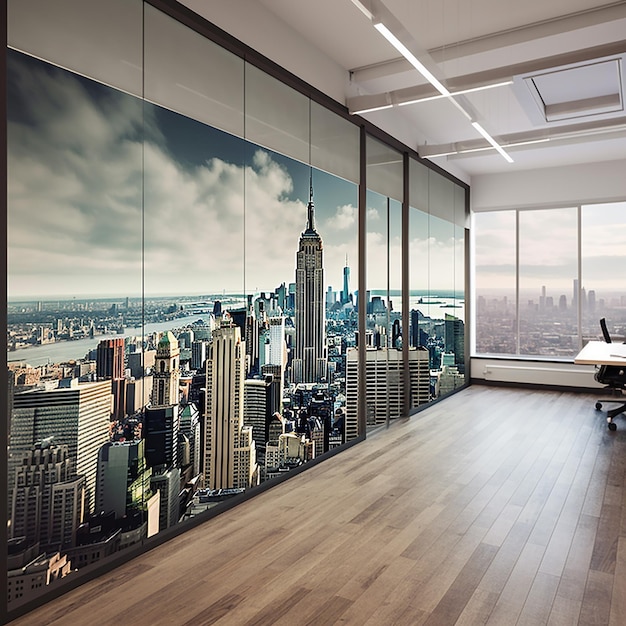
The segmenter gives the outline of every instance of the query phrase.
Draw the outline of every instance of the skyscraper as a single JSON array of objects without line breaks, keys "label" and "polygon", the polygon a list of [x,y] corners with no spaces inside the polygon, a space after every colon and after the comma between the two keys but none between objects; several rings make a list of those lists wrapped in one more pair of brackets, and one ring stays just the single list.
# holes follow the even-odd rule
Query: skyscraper
[{"label": "skyscraper", "polygon": [[171,331],[166,331],[162,336],[158,343],[154,369],[152,403],[153,406],[166,406],[178,404],[179,394],[180,360],[180,350],[178,341]]},{"label": "skyscraper", "polygon": [[349,282],[350,280],[350,268],[348,265],[348,259],[346,254],[346,263],[343,269],[343,287],[340,300],[341,304],[347,304],[350,300]]},{"label": "skyscraper", "polygon": [[[345,434],[346,442],[358,436],[357,420],[358,400],[358,349],[366,349],[367,411],[367,425],[372,426],[385,423],[388,415],[391,419],[407,416],[402,414],[404,392],[402,351],[394,348],[351,348],[347,349],[346,378],[346,411]],[[430,383],[429,352],[423,347],[409,349],[410,407],[416,407],[430,400]]]},{"label": "skyscraper", "polygon": [[95,491],[99,448],[110,439],[109,434],[111,407],[111,384],[108,380],[90,383],[78,384],[77,379],[66,379],[59,382],[59,386],[53,390],[39,389],[14,395],[13,422],[9,450],[9,476],[12,483],[16,464],[16,460],[20,461],[22,453],[29,450],[33,443],[53,436],[56,445],[67,445],[70,458],[74,460],[76,473],[85,476],[87,492],[88,510],[92,512],[95,501]]},{"label": "skyscraper", "polygon": [[130,514],[132,510],[144,510],[147,501],[153,494],[150,487],[150,482],[152,471],[146,464],[144,452],[144,440],[119,442],[108,442],[100,448],[98,455],[98,465],[96,507],[96,512],[115,513],[116,520]]},{"label": "skyscraper", "polygon": [[124,378],[124,338],[109,339],[101,340],[97,347],[96,366],[96,374],[99,379],[109,379],[118,380]]},{"label": "skyscraper", "polygon": [[97,346],[96,355],[96,375],[99,380],[107,379],[111,380],[111,388],[113,396],[113,414],[114,418],[120,418],[124,417],[126,405],[126,393],[124,360],[125,350],[124,338],[102,339]]},{"label": "skyscraper", "polygon": [[464,371],[465,359],[464,340],[465,328],[463,320],[446,313],[444,324],[444,347],[445,351],[454,353],[454,364],[460,369],[462,374]]},{"label": "skyscraper", "polygon": [[51,438],[36,443],[23,455],[21,464],[16,470],[10,510],[11,523],[8,527],[9,537],[25,537],[29,546],[36,543],[45,549],[53,547],[57,549],[75,546],[77,529],[84,519],[85,477],[75,475],[67,446],[55,446]]},{"label": "skyscraper", "polygon": [[297,382],[316,382],[326,377],[327,357],[326,351],[325,326],[323,249],[322,240],[315,228],[313,196],[312,182],[307,212],[307,223],[305,231],[300,236],[299,247],[296,257],[295,327],[295,348],[292,366],[292,381]]},{"label": "skyscraper", "polygon": [[245,342],[241,340],[241,329],[228,320],[223,320],[220,327],[213,331],[213,338],[206,364],[206,389],[205,486],[211,489],[249,487],[256,472],[255,448],[251,427],[244,428],[244,380],[246,355]]}]

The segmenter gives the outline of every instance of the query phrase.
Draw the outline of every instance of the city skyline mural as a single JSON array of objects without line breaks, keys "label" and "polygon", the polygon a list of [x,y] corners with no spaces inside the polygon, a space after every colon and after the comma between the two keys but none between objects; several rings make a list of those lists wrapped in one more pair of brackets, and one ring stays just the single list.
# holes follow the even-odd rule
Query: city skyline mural
[{"label": "city skyline mural", "polygon": [[[358,412],[359,349],[367,352],[365,377],[377,380],[366,392],[367,430],[404,414],[403,342],[409,342],[410,409],[464,384],[463,292],[456,293],[454,255],[459,242],[451,222],[442,227],[429,215],[429,228],[411,230],[413,280],[410,291],[411,323],[402,332],[401,203],[367,190],[367,292],[358,294],[358,184],[188,117],[16,51],[8,51],[8,258],[7,359],[10,393],[8,466],[9,552],[16,582],[34,555],[55,581],[208,511],[364,435]],[[358,338],[358,308],[365,307],[365,337]]]},{"label": "city skyline mural", "polygon": [[[346,353],[356,342],[357,232],[357,185],[151,103],[12,50],[9,55],[8,155],[10,176],[9,203],[7,358],[11,384],[9,459],[9,554],[17,564],[37,551],[59,579],[194,516],[345,443]],[[52,499],[64,497],[66,516],[57,520]],[[44,479],[41,468],[58,467]]]}]

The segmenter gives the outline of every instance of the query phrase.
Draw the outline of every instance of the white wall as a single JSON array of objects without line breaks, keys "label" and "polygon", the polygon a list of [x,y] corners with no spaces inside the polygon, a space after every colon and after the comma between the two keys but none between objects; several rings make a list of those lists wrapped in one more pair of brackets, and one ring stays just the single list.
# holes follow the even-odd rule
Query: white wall
[{"label": "white wall", "polygon": [[530,170],[474,176],[471,180],[471,206],[473,211],[480,211],[541,206],[561,206],[626,200],[626,159],[619,161],[598,162],[535,170]]}]

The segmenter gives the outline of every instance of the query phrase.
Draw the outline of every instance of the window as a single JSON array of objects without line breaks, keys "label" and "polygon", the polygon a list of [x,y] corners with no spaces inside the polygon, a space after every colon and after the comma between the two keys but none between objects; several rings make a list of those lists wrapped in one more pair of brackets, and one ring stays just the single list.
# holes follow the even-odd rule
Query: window
[{"label": "window", "polygon": [[626,335],[626,289],[623,278],[626,274],[626,202],[573,207],[484,212],[474,214],[475,272],[474,284],[476,300],[475,349],[477,354],[514,355],[555,359],[571,359],[588,339],[600,338],[599,318],[605,317],[615,337]]}]

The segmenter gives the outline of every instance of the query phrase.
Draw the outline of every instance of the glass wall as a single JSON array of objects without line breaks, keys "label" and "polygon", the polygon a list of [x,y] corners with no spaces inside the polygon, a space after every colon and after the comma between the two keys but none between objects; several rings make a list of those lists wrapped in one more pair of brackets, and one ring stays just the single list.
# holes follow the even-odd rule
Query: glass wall
[{"label": "glass wall", "polygon": [[367,400],[367,426],[372,427],[386,423],[403,415],[402,350],[402,237],[402,217],[403,173],[402,154],[368,135],[366,146],[367,168],[367,201],[366,214],[367,236],[367,294],[363,300],[367,311],[367,325],[364,340],[359,342],[359,349],[365,349]]},{"label": "glass wall", "polygon": [[413,358],[425,361],[429,374],[428,388],[422,383],[416,405],[441,397],[462,386],[465,381],[465,197],[462,188],[416,161],[410,160],[410,212],[409,219],[410,255],[409,259],[410,301],[410,344]]},{"label": "glass wall", "polygon": [[[275,480],[366,433],[359,431],[358,406],[359,348],[366,350],[367,424],[374,427],[406,414],[404,381],[410,380],[410,409],[441,394],[440,374],[431,389],[429,342],[455,359],[446,365],[461,372],[462,301],[463,297],[465,190],[418,162],[420,209],[408,250],[403,245],[403,153],[374,138],[367,137],[367,202],[359,207],[360,127],[141,0],[109,2],[18,0],[9,3],[8,98],[8,237],[7,362],[9,375],[8,524],[8,610],[17,609],[156,535],[177,533],[195,517],[207,517],[266,482]],[[426,297],[427,345],[410,344],[407,379],[405,343],[414,329],[402,317],[402,297]],[[403,294],[403,269],[407,255],[416,255],[416,293]],[[450,326],[432,301],[444,298],[456,318]],[[359,267],[367,267],[367,293],[358,293]],[[366,259],[356,243],[367,228]],[[366,324],[359,329],[358,307],[366,307]]]},{"label": "glass wall", "polygon": [[605,317],[613,334],[618,337],[624,335],[626,320],[624,303],[626,298],[622,277],[626,269],[626,203],[619,202],[602,205],[584,205],[572,208],[542,209],[478,213],[474,215],[476,310],[476,354],[515,355],[560,359],[572,359],[588,339],[602,338],[598,319]]}]

